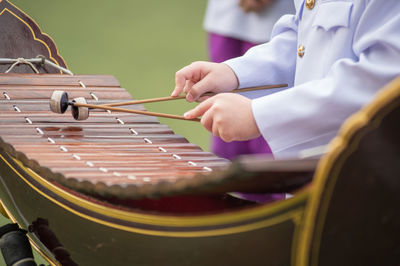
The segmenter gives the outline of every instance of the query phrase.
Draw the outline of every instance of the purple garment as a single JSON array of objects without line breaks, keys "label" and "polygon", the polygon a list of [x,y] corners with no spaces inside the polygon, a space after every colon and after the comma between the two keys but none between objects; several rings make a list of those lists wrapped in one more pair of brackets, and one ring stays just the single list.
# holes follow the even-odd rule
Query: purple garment
[{"label": "purple garment", "polygon": [[[272,154],[271,150],[268,144],[262,136],[248,141],[234,141],[229,143],[225,142],[220,138],[212,135],[211,140],[211,150],[218,156],[231,160],[240,155],[247,154]],[[222,62],[235,57],[241,56],[250,48],[258,44],[219,35],[213,33],[209,33],[209,46],[210,60],[214,62]],[[235,192],[230,195],[259,203],[266,203],[278,200],[285,199],[285,194],[252,194]]]},{"label": "purple garment", "polygon": [[[247,154],[255,154],[266,153],[271,154],[270,147],[262,136],[248,141],[235,141],[228,143],[218,137],[212,136],[211,143],[211,150],[218,156],[231,160],[240,155]],[[235,57],[241,56],[250,48],[257,44],[253,43],[219,35],[210,32],[209,37],[209,49],[211,61],[219,63]]]},{"label": "purple garment", "polygon": [[208,38],[209,36],[209,55],[211,61],[219,63],[225,61],[229,59],[243,55],[246,51],[257,44],[241,40],[212,33],[209,33]]}]

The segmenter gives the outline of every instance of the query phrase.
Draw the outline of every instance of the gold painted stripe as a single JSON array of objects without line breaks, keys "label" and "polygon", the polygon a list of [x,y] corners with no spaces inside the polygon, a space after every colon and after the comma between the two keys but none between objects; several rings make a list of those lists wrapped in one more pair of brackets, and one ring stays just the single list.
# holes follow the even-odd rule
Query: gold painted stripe
[{"label": "gold painted stripe", "polygon": [[[38,252],[40,256],[46,260],[52,266],[60,266],[62,265],[55,260],[54,260],[46,254],[47,253],[40,248],[39,247],[30,236],[28,233],[27,236],[31,245],[32,245],[34,249]],[[0,204],[2,204],[5,211],[8,217],[13,223],[17,223],[17,221],[10,211],[8,210],[0,198]],[[21,226],[20,227],[21,229]]]},{"label": "gold painted stripe", "polygon": [[296,261],[297,253],[298,249],[299,239],[301,233],[302,227],[302,223],[304,215],[304,208],[303,210],[300,214],[300,211],[294,218],[293,216],[294,227],[294,231],[292,239],[291,252],[291,263],[290,261],[291,266],[297,266]]},{"label": "gold painted stripe", "polygon": [[10,217],[9,217],[5,207],[4,206],[1,199],[0,200],[0,212],[5,218],[10,219]]},{"label": "gold painted stripe", "polygon": [[[65,68],[68,69],[69,69],[67,63],[64,59],[59,53],[59,51],[55,42],[53,38],[49,35],[43,32],[40,28],[37,22],[30,16],[22,10],[12,3],[10,2],[8,2],[8,3],[20,12],[32,20],[36,25],[39,29],[39,30],[43,36],[45,36],[50,39],[53,44],[54,44],[57,56],[61,58],[62,62],[65,64]],[[59,65],[59,62],[55,60],[55,63]],[[59,72],[62,74],[62,71]],[[33,31],[32,28],[31,31]]]},{"label": "gold painted stripe", "polygon": [[[34,31],[26,21],[25,21],[17,15],[7,8],[5,8],[0,12],[0,16],[6,11],[15,17],[23,23],[28,27],[32,34],[34,40],[41,43],[45,46],[48,51],[50,59],[56,64],[59,65],[59,63],[52,55],[51,49],[49,47],[44,41],[36,37],[36,35]],[[65,61],[58,52],[58,48],[57,48],[53,39],[48,35],[42,32],[40,33],[43,35],[44,35],[53,41],[53,43],[55,47],[57,55],[63,60],[66,65]],[[25,14],[28,18],[29,17],[27,14],[22,11],[17,7],[11,3],[9,2],[12,5],[21,12]],[[60,73],[62,74],[62,72],[60,69]],[[38,27],[40,31],[41,31],[39,27]]]},{"label": "gold painted stripe", "polygon": [[[350,140],[357,131],[368,123],[376,113],[388,104],[396,97],[400,96],[400,76],[399,76],[383,88],[378,94],[372,103],[364,107],[358,112],[349,117],[344,123],[339,131],[338,136],[333,139],[329,145],[331,146],[331,151],[321,159],[317,167],[314,177],[315,191],[311,193],[308,205],[306,206],[303,230],[302,231],[298,250],[297,265],[301,266],[316,265],[317,261],[323,225],[335,183],[336,183],[339,169],[334,167],[335,162],[341,164],[344,159],[358,146],[358,140],[351,144],[346,154],[342,154]],[[331,179],[332,186],[324,191],[329,175]],[[382,118],[377,118],[373,127],[377,126]],[[315,224],[317,217],[322,221],[320,224]],[[333,168],[336,170],[333,174],[327,173]],[[313,236],[313,231],[315,234],[315,243],[312,242]],[[312,261],[310,261],[310,253],[314,256]],[[342,160],[338,160],[338,156],[342,156]],[[321,208],[319,214],[317,211],[318,207]],[[320,205],[323,196],[325,198]]]},{"label": "gold painted stripe", "polygon": [[[299,210],[302,210],[303,206],[298,208],[267,219],[266,220],[245,225],[237,226],[230,228],[208,230],[200,231],[184,232],[162,231],[142,229],[125,226],[109,222],[83,214],[57,201],[44,193],[30,183],[0,154],[0,156],[16,174],[37,192],[54,203],[74,214],[91,221],[111,227],[126,231],[149,235],[176,237],[195,237],[214,236],[237,233],[253,230],[268,226],[292,219]],[[258,214],[256,217],[262,217],[265,211],[269,214],[273,214],[266,205],[258,208],[259,212],[256,210],[247,211],[252,215],[247,215],[246,211],[242,211],[237,215],[235,214],[209,215],[198,217],[168,217],[160,216],[150,215],[144,220],[145,224],[170,225],[172,221],[172,226],[178,226],[182,224],[187,227],[190,226],[200,226],[209,225],[208,216],[223,226],[225,219],[229,222],[237,222],[243,218],[252,217]],[[136,213],[125,212],[125,217],[116,216],[117,219],[142,223],[142,219],[136,217]],[[306,200],[307,193],[303,193],[296,201],[296,197],[283,202],[281,204],[289,207],[290,202],[294,203],[300,199]],[[98,210],[102,210],[102,212],[113,211],[113,209],[99,205],[90,203],[91,207],[95,206]],[[85,209],[86,203],[79,199],[76,203]],[[19,160],[13,159],[18,165],[22,166],[22,169],[26,169]],[[283,208],[277,204],[274,209],[284,210]],[[41,183],[50,183],[45,180],[41,179]],[[124,219],[125,218],[130,218],[130,220]],[[151,220],[152,217],[155,221]],[[65,192],[63,194],[69,194]],[[144,216],[142,214],[138,216]],[[111,217],[111,215],[105,215]]]},{"label": "gold painted stripe", "polygon": [[[85,200],[67,192],[49,182],[40,176],[31,169],[26,167],[18,160],[9,155],[19,167],[29,174],[33,179],[52,192],[64,199],[74,204],[96,213],[106,216],[132,222],[152,225],[185,227],[202,226],[219,225],[259,218],[264,216],[273,215],[274,213],[281,212],[293,205],[298,204],[305,200],[308,196],[308,189],[298,193],[296,196],[290,199],[262,206],[254,207],[250,209],[237,211],[233,213],[229,213],[197,216],[178,216],[156,215],[137,213],[114,209]],[[26,182],[32,186],[27,180]],[[14,171],[18,174],[18,171]]]}]

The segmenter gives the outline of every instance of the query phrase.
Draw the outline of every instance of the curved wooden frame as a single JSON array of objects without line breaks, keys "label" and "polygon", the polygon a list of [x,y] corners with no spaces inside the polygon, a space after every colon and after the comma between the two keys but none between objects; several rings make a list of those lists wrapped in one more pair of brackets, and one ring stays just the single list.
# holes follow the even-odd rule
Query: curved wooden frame
[{"label": "curved wooden frame", "polygon": [[346,120],[338,134],[330,143],[331,151],[325,156],[321,160],[317,168],[314,179],[314,190],[310,195],[310,199],[307,205],[305,215],[298,251],[297,264],[302,266],[311,265],[317,265],[320,242],[328,208],[343,164],[359,145],[359,141],[365,134],[374,129],[378,128],[382,120],[394,107],[399,107],[396,101],[400,96],[400,77],[398,77],[383,88],[372,103],[366,106]]},{"label": "curved wooden frame", "polygon": [[[64,60],[60,54],[53,39],[48,35],[42,32],[36,22],[21,10],[7,0],[4,0],[0,2],[0,20],[2,24],[2,29],[7,29],[12,30],[15,36],[19,36],[19,40],[24,40],[28,43],[31,43],[36,48],[32,48],[32,51],[37,51],[39,47],[43,47],[39,50],[46,52],[41,54],[61,67],[68,68]],[[0,47],[0,51],[2,47],[1,45],[6,46],[12,50],[8,50],[8,56],[12,56],[16,58],[23,56],[30,58],[36,57],[38,54],[29,53],[28,49],[20,50],[15,46],[16,40],[13,45],[8,45],[12,41],[3,38]],[[24,65],[15,66],[15,71],[24,73],[26,72],[31,73],[30,68]],[[42,66],[41,68],[44,72],[51,73],[58,73],[62,74],[62,72],[46,66]],[[0,65],[0,72],[4,72],[9,66]],[[15,19],[10,20],[5,17],[8,15]],[[26,37],[23,30],[30,33]],[[32,42],[28,39],[31,38]]]},{"label": "curved wooden frame", "polygon": [[[127,262],[136,263],[151,263],[152,259],[146,257],[146,246],[149,240],[154,245],[167,247],[169,243],[186,243],[187,247],[192,247],[195,251],[198,241],[207,241],[207,245],[200,250],[202,254],[210,253],[217,245],[219,252],[228,249],[235,250],[239,242],[232,240],[236,238],[241,239],[241,253],[236,253],[235,258],[230,258],[231,263],[253,253],[254,245],[257,240],[257,246],[263,247],[264,259],[268,259],[267,254],[272,255],[277,245],[282,245],[291,249],[280,252],[283,260],[290,262],[290,253],[296,251],[295,240],[300,228],[300,223],[305,203],[308,197],[309,191],[305,190],[292,199],[272,204],[219,214],[190,216],[180,216],[130,211],[117,210],[79,198],[46,181],[17,160],[3,153],[0,157],[2,164],[6,163],[14,175],[5,175],[0,173],[10,192],[2,191],[3,195],[8,194],[10,199],[3,199],[9,217],[22,227],[27,229],[35,219],[35,211],[21,204],[22,199],[10,184],[18,179],[18,186],[19,194],[34,193],[35,203],[47,210],[41,215],[47,215],[49,221],[56,225],[55,219],[67,220],[79,227],[92,228],[106,228],[117,241],[114,246],[105,251],[109,257],[115,256],[113,265],[123,264]],[[76,251],[82,253],[79,258],[91,258],[95,261],[96,255],[88,250],[82,250],[82,246],[92,246],[84,242],[93,232],[89,228],[87,232],[81,233],[84,237],[76,237],[76,242],[72,245],[67,243],[65,234],[71,233],[55,230],[56,234],[65,248],[70,251],[72,260],[77,257]],[[32,240],[48,258],[52,258],[53,263],[57,263],[52,253],[48,251],[35,234],[29,234]],[[286,232],[294,231],[273,244],[269,239],[268,234],[275,234],[279,231]],[[175,264],[181,256],[186,256],[190,254],[182,254],[177,245],[173,249],[169,249],[169,253]],[[134,258],[126,258],[118,263],[119,255],[133,252],[145,255]],[[141,242],[121,242],[117,239],[122,236],[129,239],[141,239]],[[103,234],[97,238],[107,238],[111,235],[102,229]],[[255,240],[254,234],[264,237]],[[225,238],[231,239],[232,242],[224,243]],[[62,218],[49,217],[51,213]],[[243,239],[246,234],[254,235]],[[99,241],[107,245],[107,240]],[[226,259],[220,258],[222,264]],[[118,253],[121,249],[125,253]],[[224,246],[219,244],[222,240]],[[128,247],[123,250],[121,246]],[[257,261],[263,258],[257,257]],[[197,265],[193,259],[193,265]]]}]

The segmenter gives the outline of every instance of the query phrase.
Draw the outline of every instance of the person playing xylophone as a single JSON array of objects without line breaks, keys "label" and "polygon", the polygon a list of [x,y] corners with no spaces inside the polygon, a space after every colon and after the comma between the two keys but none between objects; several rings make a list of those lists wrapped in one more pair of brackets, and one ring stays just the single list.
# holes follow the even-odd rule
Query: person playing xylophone
[{"label": "person playing xylophone", "polygon": [[[295,0],[296,15],[285,15],[274,25],[271,42],[253,47],[243,56],[220,63],[195,62],[183,68],[176,73],[176,86],[172,93],[173,96],[185,91],[188,102],[205,100],[184,115],[188,119],[202,116],[201,121],[204,127],[225,141],[246,140],[262,135],[268,141],[275,158],[298,154],[301,150],[325,145],[335,136],[340,126],[347,117],[372,100],[377,90],[400,74],[400,0]],[[199,96],[208,91],[217,92],[228,92],[234,89],[282,82],[289,83],[289,88],[276,93],[252,100],[236,94],[224,93],[208,98]]]}]

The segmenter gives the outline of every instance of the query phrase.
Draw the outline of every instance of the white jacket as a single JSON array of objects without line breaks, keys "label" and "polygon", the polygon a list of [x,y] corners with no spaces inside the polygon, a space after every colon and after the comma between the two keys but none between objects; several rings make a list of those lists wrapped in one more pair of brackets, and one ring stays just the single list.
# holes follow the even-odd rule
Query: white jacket
[{"label": "white jacket", "polygon": [[292,0],[274,0],[270,7],[267,8],[259,13],[249,12],[251,13],[246,13],[240,8],[239,4],[240,0],[209,0],[207,5],[205,17],[203,26],[206,31],[234,38],[255,43],[262,43],[269,40],[274,24],[283,14],[294,14],[295,12],[294,5]]},{"label": "white jacket", "polygon": [[[297,152],[302,149],[327,144],[336,134],[343,121],[371,100],[379,89],[400,74],[400,0],[315,0],[315,6],[309,10],[305,5],[305,0],[295,0],[296,15],[285,15],[276,24],[272,33],[273,37],[269,43],[260,45],[250,49],[244,56],[224,62],[233,69],[237,76],[241,87],[248,87],[268,84],[289,83],[290,88],[252,101],[253,113],[260,131],[269,144],[275,156],[279,158]],[[297,50],[302,45],[304,49],[304,56],[299,57]]]}]

